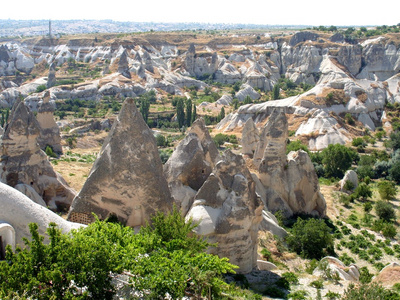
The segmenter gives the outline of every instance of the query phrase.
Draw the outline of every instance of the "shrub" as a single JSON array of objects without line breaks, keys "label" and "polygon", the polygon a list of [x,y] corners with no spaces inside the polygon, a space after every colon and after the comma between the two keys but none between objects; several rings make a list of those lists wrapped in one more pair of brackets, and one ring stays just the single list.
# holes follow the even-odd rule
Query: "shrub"
[{"label": "shrub", "polygon": [[47,88],[47,86],[43,84],[38,86],[37,85],[36,92],[36,93],[40,93],[46,90]]},{"label": "shrub", "polygon": [[323,287],[323,282],[320,278],[319,280],[312,281],[310,284],[310,286],[311,286],[317,289],[322,289]]},{"label": "shrub", "polygon": [[366,266],[359,268],[360,274],[360,275],[359,279],[360,283],[365,284],[370,283],[372,279],[373,275],[374,274],[371,274]]},{"label": "shrub", "polygon": [[359,286],[350,285],[348,289],[345,292],[342,298],[344,300],[361,300],[359,299],[368,300],[385,300],[398,299],[399,294],[383,287],[377,283],[370,283],[366,284],[362,284]]},{"label": "shrub", "polygon": [[383,200],[389,200],[393,198],[395,196],[397,192],[395,183],[391,181],[384,180],[378,182],[378,191],[380,195]]},{"label": "shrub", "polygon": [[333,241],[330,228],[326,224],[323,220],[316,219],[312,219],[305,220],[298,218],[286,240],[291,250],[296,252],[302,256],[306,258],[314,258],[318,259],[326,255],[326,253],[332,252],[333,246]]},{"label": "shrub", "polygon": [[329,291],[325,294],[325,298],[327,298],[329,300],[335,300],[340,298],[340,294],[339,293],[331,292],[333,291]]},{"label": "shrub", "polygon": [[293,292],[292,292],[287,295],[288,298],[294,300],[303,300],[307,299],[306,296],[308,295],[307,291],[303,290],[298,290]]},{"label": "shrub", "polygon": [[354,192],[355,196],[360,199],[361,198],[362,200],[366,200],[366,199],[371,197],[372,195],[372,190],[365,182],[361,182],[357,187]]},{"label": "shrub", "polygon": [[51,157],[56,158],[57,156],[54,152],[52,147],[48,145],[47,145],[45,149],[45,152],[47,156]]},{"label": "shrub", "polygon": [[381,230],[384,237],[389,238],[393,238],[397,235],[397,231],[395,226],[391,223],[384,223],[382,230]]},{"label": "shrub", "polygon": [[375,211],[378,217],[383,220],[389,222],[393,222],[396,216],[395,211],[391,204],[388,202],[380,200],[375,203]]},{"label": "shrub", "polygon": [[305,145],[299,140],[294,140],[296,141],[291,141],[287,146],[286,150],[286,154],[287,154],[292,151],[295,151],[302,150],[308,153],[310,153],[308,147]]}]

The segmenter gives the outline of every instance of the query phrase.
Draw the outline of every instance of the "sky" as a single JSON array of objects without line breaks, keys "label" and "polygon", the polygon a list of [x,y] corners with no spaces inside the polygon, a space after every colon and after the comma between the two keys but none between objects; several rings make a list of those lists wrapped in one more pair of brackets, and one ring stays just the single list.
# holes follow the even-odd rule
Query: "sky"
[{"label": "sky", "polygon": [[77,0],[62,1],[46,0],[16,0],[12,1],[8,0],[1,4],[0,19],[15,19],[19,20],[42,19],[62,20],[85,19],[95,20],[108,19],[116,21],[149,22],[191,22],[214,23],[235,23],[277,25],[310,25],[315,26],[322,25],[326,26],[333,25],[337,26],[360,25],[395,25],[400,23],[400,17],[396,1],[385,1],[373,2],[354,0],[336,0],[332,1],[314,0],[249,0],[245,1],[225,0],[129,0],[113,0],[109,1]]}]

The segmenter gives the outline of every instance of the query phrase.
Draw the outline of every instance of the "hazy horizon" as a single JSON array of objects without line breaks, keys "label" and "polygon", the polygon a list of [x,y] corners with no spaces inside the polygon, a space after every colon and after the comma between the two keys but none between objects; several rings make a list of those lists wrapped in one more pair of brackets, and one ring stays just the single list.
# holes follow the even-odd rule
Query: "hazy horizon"
[{"label": "hazy horizon", "polygon": [[226,0],[220,1],[204,0],[200,2],[189,2],[181,0],[159,1],[142,1],[134,3],[127,3],[121,0],[113,0],[112,5],[105,5],[96,1],[85,1],[71,0],[63,6],[54,6],[54,1],[46,0],[29,1],[25,0],[19,0],[18,7],[13,3],[8,1],[2,4],[0,15],[1,20],[99,20],[111,20],[117,22],[189,23],[228,24],[276,25],[311,26],[368,26],[395,25],[400,23],[396,8],[391,8],[384,2],[379,5],[369,5],[363,1],[352,1],[336,0],[334,6],[315,0],[294,1],[288,0],[282,4],[275,2],[268,2],[250,1],[240,5]]}]

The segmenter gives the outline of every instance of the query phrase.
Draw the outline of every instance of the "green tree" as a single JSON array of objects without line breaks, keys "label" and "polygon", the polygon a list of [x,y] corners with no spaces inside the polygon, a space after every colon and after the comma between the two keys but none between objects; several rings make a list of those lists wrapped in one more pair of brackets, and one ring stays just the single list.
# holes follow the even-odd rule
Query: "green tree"
[{"label": "green tree", "polygon": [[290,141],[288,145],[287,144],[286,153],[287,154],[292,151],[295,151],[302,150],[308,153],[310,153],[310,152],[307,146],[303,144],[300,140],[293,140],[295,141]]},{"label": "green tree", "polygon": [[296,252],[302,256],[306,258],[314,258],[319,259],[326,255],[327,253],[332,251],[334,243],[332,236],[331,231],[324,221],[325,220],[316,219],[310,218],[312,219],[305,220],[298,218],[292,229],[290,234],[286,237],[286,240],[290,249]]},{"label": "green tree", "polygon": [[192,120],[192,102],[190,98],[188,100],[187,98],[186,105],[186,124],[188,127],[191,126]]},{"label": "green tree", "polygon": [[361,300],[359,299],[368,300],[390,300],[399,299],[400,295],[396,292],[385,288],[378,283],[367,283],[356,286],[351,284],[344,294],[342,298],[344,300]]},{"label": "green tree", "polygon": [[279,99],[280,97],[280,88],[279,84],[275,84],[272,90],[272,99],[275,100]]},{"label": "green tree", "polygon": [[321,152],[322,158],[322,164],[324,165],[325,171],[326,176],[337,177],[343,177],[345,171],[351,167],[353,161],[357,155],[355,151],[350,149],[343,145],[339,144],[331,144]]},{"label": "green tree", "polygon": [[141,115],[142,113],[143,118],[146,123],[148,122],[148,119],[150,107],[150,102],[146,97],[142,97],[144,98],[141,98],[140,109]]},{"label": "green tree", "polygon": [[218,122],[225,118],[225,111],[224,107],[222,107],[218,116],[217,117],[217,122]]},{"label": "green tree", "polygon": [[184,106],[184,102],[182,98],[179,98],[176,107],[177,119],[179,128],[183,128],[182,127],[185,123],[185,117]]}]

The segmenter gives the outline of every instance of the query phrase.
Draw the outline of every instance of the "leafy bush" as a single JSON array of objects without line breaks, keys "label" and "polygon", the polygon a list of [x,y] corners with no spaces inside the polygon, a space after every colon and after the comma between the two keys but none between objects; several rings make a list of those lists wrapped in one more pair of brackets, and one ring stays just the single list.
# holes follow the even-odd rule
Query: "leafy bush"
[{"label": "leafy bush", "polygon": [[35,93],[36,91],[36,93],[40,93],[46,90],[47,88],[48,87],[44,84],[37,86]]},{"label": "leafy bush", "polygon": [[390,300],[399,299],[400,295],[397,293],[383,287],[379,284],[375,283],[366,283],[356,287],[356,286],[352,285],[348,288],[345,292],[342,298],[344,300],[361,300],[359,299],[368,300]]},{"label": "leafy bush", "polygon": [[300,140],[294,140],[296,141],[291,141],[287,146],[286,150],[286,154],[287,154],[292,151],[295,151],[302,150],[308,153],[310,153],[310,152],[307,146],[303,144]]},{"label": "leafy bush", "polygon": [[132,228],[115,223],[97,221],[84,228],[72,232],[68,235],[62,234],[55,224],[51,224],[47,231],[50,238],[49,245],[43,244],[43,237],[39,236],[37,224],[30,224],[32,241],[26,240],[27,249],[17,249],[14,254],[9,246],[6,251],[6,261],[0,261],[0,299],[11,293],[23,294],[34,299],[112,299],[115,291],[111,282],[113,274],[117,274],[127,270],[132,274],[132,284],[149,299],[163,297],[168,293],[172,299],[182,298],[187,293],[200,296],[204,293],[209,297],[218,295],[222,284],[218,276],[227,272],[233,272],[234,266],[228,263],[227,259],[208,254],[204,252],[209,245],[206,241],[191,233],[195,226],[190,222],[186,223],[178,210],[174,210],[169,216],[158,212],[152,219],[152,224],[142,228],[137,235]]},{"label": "leafy bush", "polygon": [[324,256],[328,253],[332,252],[333,246],[333,241],[330,228],[326,224],[323,220],[316,219],[310,218],[312,219],[305,220],[298,218],[291,231],[291,233],[286,238],[288,245],[291,250],[296,252],[302,256],[306,258],[314,258],[318,259]]},{"label": "leafy bush", "polygon": [[354,192],[356,198],[364,200],[371,197],[372,195],[372,191],[371,187],[364,182],[361,182],[357,187]]},{"label": "leafy bush", "polygon": [[392,205],[388,202],[380,200],[375,203],[375,211],[378,217],[383,220],[389,222],[393,222],[396,217],[396,214],[394,209]]},{"label": "leafy bush", "polygon": [[396,194],[397,192],[395,183],[391,181],[383,180],[378,182],[378,191],[380,195],[383,200],[389,200],[393,198]]}]

